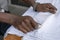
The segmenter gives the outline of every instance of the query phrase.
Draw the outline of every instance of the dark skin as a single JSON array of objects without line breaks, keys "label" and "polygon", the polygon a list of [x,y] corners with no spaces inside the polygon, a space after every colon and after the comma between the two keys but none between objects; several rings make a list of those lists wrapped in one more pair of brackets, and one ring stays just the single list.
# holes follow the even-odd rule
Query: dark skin
[{"label": "dark skin", "polygon": [[57,10],[51,3],[47,3],[43,4],[38,4],[36,10],[39,12],[49,12],[54,14]]},{"label": "dark skin", "polygon": [[[37,28],[35,26],[38,24],[31,18],[33,17],[27,16],[22,16],[22,17],[15,20],[15,23],[13,23],[14,27],[15,25],[17,29],[18,28],[20,30],[25,33],[32,31]],[[19,22],[16,22],[17,21]],[[19,27],[17,27],[17,26],[18,26]]]}]

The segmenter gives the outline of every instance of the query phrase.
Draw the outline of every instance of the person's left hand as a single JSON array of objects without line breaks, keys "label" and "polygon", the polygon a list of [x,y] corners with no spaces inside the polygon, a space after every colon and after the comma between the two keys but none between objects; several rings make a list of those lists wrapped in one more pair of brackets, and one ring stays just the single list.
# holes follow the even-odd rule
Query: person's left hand
[{"label": "person's left hand", "polygon": [[40,12],[49,12],[54,14],[56,12],[57,8],[55,7],[50,3],[45,3],[43,4],[38,4],[36,8],[37,11]]}]

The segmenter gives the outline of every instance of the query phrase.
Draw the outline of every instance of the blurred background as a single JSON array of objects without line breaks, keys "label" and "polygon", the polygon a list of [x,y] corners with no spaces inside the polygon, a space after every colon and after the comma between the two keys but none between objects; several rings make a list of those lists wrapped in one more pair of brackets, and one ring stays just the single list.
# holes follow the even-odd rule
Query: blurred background
[{"label": "blurred background", "polygon": [[31,6],[25,3],[21,1],[23,0],[10,0],[8,1],[9,3],[9,10],[10,12],[15,14],[17,15],[21,15]]}]

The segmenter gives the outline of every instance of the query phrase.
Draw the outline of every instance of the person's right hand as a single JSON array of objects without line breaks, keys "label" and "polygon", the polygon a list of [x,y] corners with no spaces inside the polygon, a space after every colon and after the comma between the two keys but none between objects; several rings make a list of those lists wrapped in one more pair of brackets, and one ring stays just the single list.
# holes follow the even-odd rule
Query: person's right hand
[{"label": "person's right hand", "polygon": [[37,28],[37,24],[33,19],[32,17],[28,16],[20,16],[11,14],[5,13],[0,12],[0,22],[4,22],[12,25],[19,30],[25,33],[35,30]]},{"label": "person's right hand", "polygon": [[37,11],[40,12],[49,12],[54,14],[56,12],[57,8],[55,7],[50,3],[45,3],[41,4],[39,2],[36,8]]},{"label": "person's right hand", "polygon": [[33,20],[33,18],[29,16],[19,16],[21,17],[17,17],[13,18],[13,24],[15,27],[16,28],[24,33],[26,33],[34,30],[38,27],[36,27],[37,23]]}]

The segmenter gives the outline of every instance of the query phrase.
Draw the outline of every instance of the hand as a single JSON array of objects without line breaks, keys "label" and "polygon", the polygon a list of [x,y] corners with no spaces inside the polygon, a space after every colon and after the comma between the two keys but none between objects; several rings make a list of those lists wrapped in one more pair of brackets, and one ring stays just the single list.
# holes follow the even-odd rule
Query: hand
[{"label": "hand", "polygon": [[58,8],[54,7],[51,3],[45,3],[43,4],[38,4],[36,8],[37,11],[40,12],[46,12],[55,13],[57,9]]},{"label": "hand", "polygon": [[21,31],[25,33],[32,31],[37,28],[35,26],[38,24],[31,18],[33,17],[27,16],[20,16],[22,17],[18,17],[14,18],[14,20],[13,24],[15,27],[16,28]]}]

